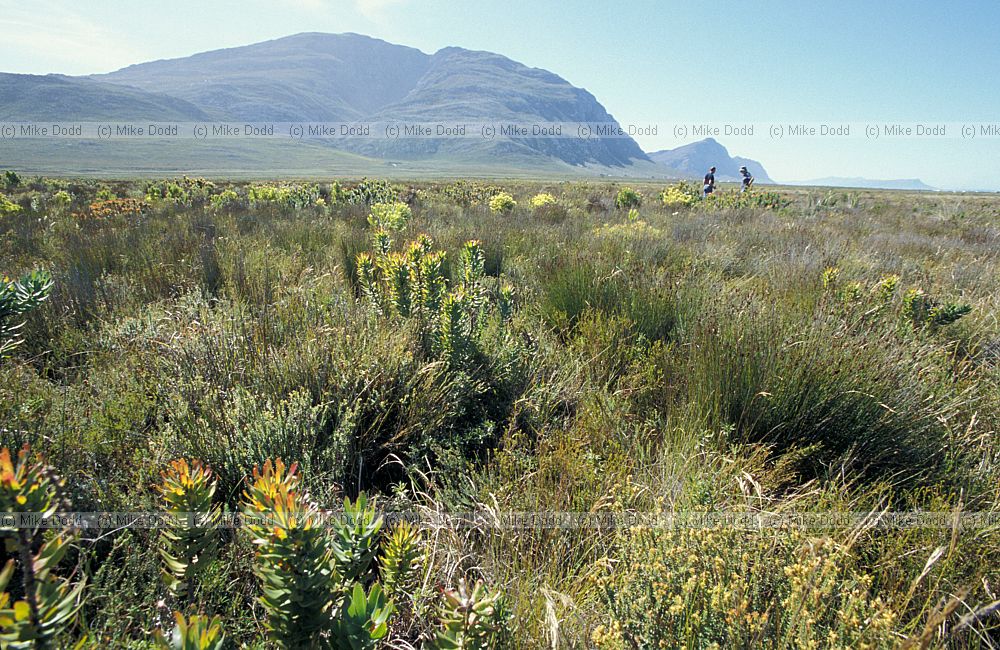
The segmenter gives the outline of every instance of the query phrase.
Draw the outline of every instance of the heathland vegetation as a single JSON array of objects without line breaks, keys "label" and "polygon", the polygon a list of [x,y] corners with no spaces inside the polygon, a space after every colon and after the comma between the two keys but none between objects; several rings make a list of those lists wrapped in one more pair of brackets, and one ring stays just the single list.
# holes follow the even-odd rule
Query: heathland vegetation
[{"label": "heathland vegetation", "polygon": [[[5,647],[129,647],[728,648],[996,647],[1000,628],[1000,326],[1000,200],[991,197],[797,189],[699,199],[695,188],[587,182],[233,183],[184,178],[152,182],[36,179],[7,174],[0,202],[0,511],[46,513],[33,527],[0,522],[6,568],[0,574],[0,643]],[[75,525],[68,513],[162,513],[157,526]],[[514,518],[518,513],[590,514],[586,528]],[[888,513],[932,513],[905,526]]]}]

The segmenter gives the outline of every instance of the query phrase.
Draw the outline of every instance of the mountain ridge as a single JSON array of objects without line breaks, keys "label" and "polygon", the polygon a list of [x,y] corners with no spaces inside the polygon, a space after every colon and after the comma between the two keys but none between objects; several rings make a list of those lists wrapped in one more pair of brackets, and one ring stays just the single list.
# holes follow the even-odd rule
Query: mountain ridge
[{"label": "mountain ridge", "polygon": [[908,190],[923,191],[937,191],[938,188],[928,185],[918,178],[904,179],[870,179],[862,177],[824,177],[824,178],[801,181],[791,181],[785,184],[801,186],[840,187],[846,188],[869,189]]},{"label": "mountain ridge", "polygon": [[[445,47],[432,54],[356,33],[336,34],[306,32],[259,43],[198,53],[190,56],[135,64],[110,73],[87,77],[95,81],[113,83],[145,91],[157,91],[190,103],[215,118],[254,121],[379,121],[446,122],[481,120],[532,123],[568,121],[618,123],[588,90],[574,86],[552,71],[533,68],[499,54],[456,47]],[[598,138],[592,139],[498,137],[494,140],[478,139],[340,140],[336,147],[368,156],[409,160],[440,156],[477,161],[502,161],[512,156],[548,158],[586,170],[590,166],[613,168],[651,162],[632,138]]]},{"label": "mountain ridge", "polygon": [[717,168],[716,179],[722,181],[740,181],[739,167],[745,165],[757,184],[774,184],[761,163],[748,158],[731,156],[726,148],[713,138],[706,138],[676,148],[651,152],[647,154],[651,160],[673,171],[682,177],[701,179],[713,165]]},{"label": "mountain ridge", "polygon": [[45,75],[27,75],[0,72],[0,119],[35,121],[58,120],[72,120],[79,121],[112,119],[125,120],[129,119],[159,121],[186,120],[203,120],[210,117],[195,105],[175,97],[114,84],[55,74]]}]

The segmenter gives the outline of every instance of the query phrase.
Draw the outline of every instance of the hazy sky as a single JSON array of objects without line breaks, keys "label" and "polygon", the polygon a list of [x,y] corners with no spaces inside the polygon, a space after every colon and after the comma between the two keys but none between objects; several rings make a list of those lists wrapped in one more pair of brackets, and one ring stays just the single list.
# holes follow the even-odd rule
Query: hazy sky
[{"label": "hazy sky", "polygon": [[[103,0],[0,0],[0,72],[85,74],[110,71],[132,63],[245,44],[305,31],[358,32],[431,52],[450,45],[498,52],[528,65],[548,69],[591,91],[621,123],[700,121],[717,123],[848,122],[1000,123],[1000,1],[984,0],[944,3],[916,0],[889,0],[696,2],[632,0],[624,2],[517,0],[243,0],[238,2]],[[734,154],[759,159],[776,180],[800,180],[825,176],[918,177],[937,187],[1000,189],[1000,138],[912,140],[868,141],[863,138],[773,140],[759,133],[752,138],[718,138]],[[686,140],[661,131],[658,136],[637,138],[646,151],[676,146]]]}]

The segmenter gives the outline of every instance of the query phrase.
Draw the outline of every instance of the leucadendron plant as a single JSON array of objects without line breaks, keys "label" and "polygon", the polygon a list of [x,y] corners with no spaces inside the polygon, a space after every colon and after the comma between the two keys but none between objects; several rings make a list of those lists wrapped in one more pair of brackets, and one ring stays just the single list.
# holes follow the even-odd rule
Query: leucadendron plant
[{"label": "leucadendron plant", "polygon": [[[54,470],[25,446],[13,459],[8,448],[0,449],[0,511],[14,515],[27,515],[21,520],[5,521],[0,528],[0,534],[4,537],[8,552],[13,552],[17,559],[10,559],[0,573],[0,647],[14,650],[59,648],[61,638],[73,625],[84,598],[85,579],[74,583],[57,575],[57,568],[77,537],[74,530],[63,529],[43,539],[44,526],[60,508],[63,483]],[[19,579],[18,598],[8,591],[17,572]]]},{"label": "leucadendron plant", "polygon": [[495,316],[505,323],[513,315],[514,291],[510,284],[487,281],[485,270],[485,256],[481,242],[474,240],[466,242],[459,253],[457,280],[451,283],[445,275],[446,255],[444,251],[435,251],[431,237],[422,234],[403,251],[393,251],[391,238],[385,229],[378,229],[373,233],[374,252],[359,254],[356,259],[358,281],[364,297],[376,313],[388,317],[417,320],[425,353],[439,357],[453,366],[460,366],[471,358],[488,319]]},{"label": "leucadendron plant", "polygon": [[[345,498],[343,510],[326,518],[302,491],[297,466],[278,459],[254,470],[251,484],[244,495],[244,511],[251,540],[257,548],[255,571],[261,583],[261,602],[266,610],[269,641],[279,648],[349,648],[353,650],[372,650],[388,633],[402,601],[411,612],[426,554],[419,530],[407,522],[398,523],[379,545],[383,521],[370,500],[363,494],[353,501]],[[491,593],[479,582],[470,590],[462,580],[457,589],[443,591],[444,598],[431,648],[495,648],[507,630],[507,615],[500,593]]]},{"label": "leucadendron plant", "polygon": [[159,489],[166,513],[172,515],[160,535],[160,550],[163,580],[174,596],[183,596],[189,604],[193,602],[197,577],[218,553],[218,525],[221,511],[212,502],[217,483],[210,469],[197,460],[189,462],[185,459],[179,459],[172,462],[162,474],[162,482]]},{"label": "leucadendron plant", "polygon": [[226,639],[219,616],[211,617],[200,615],[194,615],[187,617],[178,612],[175,616],[175,626],[168,636],[158,629],[154,634],[154,641],[158,650],[224,650]]},{"label": "leucadendron plant", "polygon": [[290,649],[332,647],[371,648],[388,633],[387,623],[394,610],[376,582],[366,594],[361,582],[368,577],[374,555],[376,535],[381,527],[381,520],[363,497],[354,502],[346,501],[343,519],[332,519],[332,530],[326,526],[321,513],[301,489],[296,464],[287,466],[279,459],[254,470],[252,482],[244,496],[244,512],[248,518],[248,531],[257,550],[255,570],[262,587],[261,602],[266,609],[269,638],[277,647]]}]

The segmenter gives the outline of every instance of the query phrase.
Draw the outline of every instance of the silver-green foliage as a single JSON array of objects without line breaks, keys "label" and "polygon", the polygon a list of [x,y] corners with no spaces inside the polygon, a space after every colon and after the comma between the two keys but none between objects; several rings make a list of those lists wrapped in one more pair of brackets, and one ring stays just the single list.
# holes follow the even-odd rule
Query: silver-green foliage
[{"label": "silver-green foliage", "polygon": [[34,271],[15,281],[5,276],[0,279],[0,359],[7,357],[17,347],[23,342],[20,332],[24,325],[23,315],[41,305],[49,296],[52,285],[52,278],[47,271]]}]

